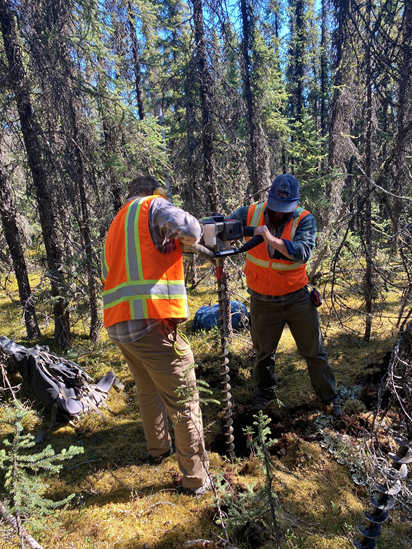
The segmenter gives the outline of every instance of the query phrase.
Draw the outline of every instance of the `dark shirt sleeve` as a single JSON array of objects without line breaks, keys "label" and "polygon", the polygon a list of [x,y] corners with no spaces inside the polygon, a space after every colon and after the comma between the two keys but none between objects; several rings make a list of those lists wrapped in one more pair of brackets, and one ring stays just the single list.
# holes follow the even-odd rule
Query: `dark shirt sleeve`
[{"label": "dark shirt sleeve", "polygon": [[301,261],[305,263],[309,261],[316,242],[317,227],[315,217],[311,214],[309,214],[300,221],[293,241],[284,240],[286,246],[289,254],[295,261]]},{"label": "dark shirt sleeve", "polygon": [[[291,241],[284,239],[282,239],[286,247],[287,251],[290,256],[293,256],[295,252],[295,249],[293,244]],[[282,259],[284,257],[283,255]],[[287,256],[286,259],[288,259]]]},{"label": "dark shirt sleeve", "polygon": [[[315,217],[311,214],[309,214],[300,221],[293,241],[283,239],[289,255],[296,261],[300,261],[306,263],[310,258],[315,245],[317,229]],[[226,218],[231,219],[236,219],[242,222],[242,226],[247,226],[247,216],[249,207],[245,206],[237,209]],[[269,257],[277,259],[289,259],[273,248],[268,245],[268,251]],[[279,239],[283,230],[282,226],[276,235]]]},{"label": "dark shirt sleeve", "polygon": [[228,216],[227,215],[226,219],[235,219],[242,222],[242,227],[247,226],[247,216],[249,208],[248,206],[244,206],[239,208],[232,213]]}]

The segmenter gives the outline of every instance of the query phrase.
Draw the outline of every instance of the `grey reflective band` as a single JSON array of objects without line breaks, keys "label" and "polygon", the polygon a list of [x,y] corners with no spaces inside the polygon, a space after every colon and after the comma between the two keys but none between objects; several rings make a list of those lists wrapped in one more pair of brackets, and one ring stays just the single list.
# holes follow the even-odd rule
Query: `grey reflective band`
[{"label": "grey reflective band", "polygon": [[143,279],[142,269],[140,257],[140,247],[138,223],[139,212],[144,199],[137,199],[132,202],[127,211],[124,228],[125,236],[125,259],[127,279],[129,281],[137,281]]},{"label": "grey reflective band", "polygon": [[261,204],[257,204],[255,208],[254,212],[252,216],[251,222],[250,226],[255,227],[258,225],[260,218],[265,206],[265,203]]},{"label": "grey reflective band", "polygon": [[290,241],[292,241],[293,240],[296,233],[297,228],[300,216],[304,210],[302,207],[299,207],[295,210],[298,212],[298,216],[294,218],[292,224],[290,237]]},{"label": "grey reflective band", "polygon": [[149,281],[132,281],[121,284],[115,288],[103,292],[103,296],[104,308],[112,307],[115,304],[132,299],[182,299],[186,298],[186,294],[184,281],[166,281],[163,283],[157,280]]},{"label": "grey reflective band", "polygon": [[105,250],[105,245],[104,243],[101,255],[101,266],[102,280],[105,282],[108,275],[108,266],[106,261]]},{"label": "grey reflective band", "polygon": [[265,268],[270,268],[270,263],[272,263],[271,266],[272,269],[280,271],[288,271],[295,270],[304,265],[304,262],[293,262],[288,264],[280,263],[279,261],[275,260],[270,261],[259,259],[247,253],[247,259],[252,263],[260,267]]}]

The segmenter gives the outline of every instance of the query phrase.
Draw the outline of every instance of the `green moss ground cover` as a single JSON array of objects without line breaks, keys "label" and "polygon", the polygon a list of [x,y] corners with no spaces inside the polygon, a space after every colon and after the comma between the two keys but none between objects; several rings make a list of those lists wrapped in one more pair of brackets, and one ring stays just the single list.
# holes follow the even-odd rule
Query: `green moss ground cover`
[{"label": "green moss ground cover", "polygon": [[[48,433],[38,448],[51,444],[56,453],[72,445],[83,446],[84,453],[67,462],[59,475],[49,479],[49,498],[59,500],[74,492],[76,498],[52,518],[45,519],[35,537],[43,548],[110,549],[178,549],[189,540],[202,539],[217,543],[223,531],[216,521],[217,511],[213,493],[198,499],[178,494],[176,489],[181,479],[175,455],[156,467],[145,465],[146,449],[134,382],[118,350],[108,339],[103,329],[97,346],[93,347],[83,332],[78,329],[73,339],[73,349],[64,355],[80,364],[96,381],[111,369],[124,384],[124,391],[111,390],[103,419],[93,413],[87,414],[73,426],[67,425]],[[320,310],[327,349],[338,381],[338,387],[346,401],[347,417],[339,423],[333,419],[328,408],[321,404],[311,389],[305,363],[298,354],[289,331],[285,329],[277,354],[277,399],[267,411],[276,443],[270,450],[275,467],[273,486],[278,502],[278,524],[282,537],[282,547],[342,549],[351,547],[350,539],[357,535],[355,524],[364,523],[362,513],[370,508],[367,490],[359,481],[362,477],[362,463],[357,450],[362,444],[362,427],[370,422],[376,390],[373,384],[369,384],[369,401],[361,399],[367,377],[379,371],[385,356],[391,350],[396,332],[396,319],[400,295],[389,295],[375,322],[372,341],[366,345],[361,338],[362,316],[342,310],[338,319],[328,299]],[[246,438],[243,429],[254,422],[252,404],[255,392],[251,381],[253,351],[248,332],[244,330],[235,336],[229,348],[236,450],[236,458],[233,463],[224,456],[223,420],[220,406],[213,404],[203,408],[206,444],[209,452],[211,474],[235,502],[252,485],[256,491],[266,480],[255,456],[246,447]],[[190,340],[198,367],[197,376],[209,383],[215,398],[220,399],[218,330],[194,334],[190,320],[181,327]],[[380,549],[406,549],[412,546],[411,528],[402,510],[394,509],[376,545]],[[18,311],[4,292],[0,297],[0,333],[28,347],[34,345],[25,339]],[[246,529],[231,527],[229,532],[234,545],[239,548],[254,547],[270,548],[275,546],[263,522]],[[32,411],[25,421],[25,428],[35,434],[47,417],[23,385],[18,396]],[[201,305],[216,301],[213,281],[208,279],[189,294],[191,317]],[[43,326],[44,338],[39,343],[52,345],[52,324]],[[10,437],[12,428],[5,423],[0,423],[2,437]],[[355,309],[360,303],[348,294],[345,302]],[[18,375],[9,370],[11,382],[19,383]],[[246,291],[237,289],[238,295],[247,300]],[[7,404],[3,393],[0,408]]]}]

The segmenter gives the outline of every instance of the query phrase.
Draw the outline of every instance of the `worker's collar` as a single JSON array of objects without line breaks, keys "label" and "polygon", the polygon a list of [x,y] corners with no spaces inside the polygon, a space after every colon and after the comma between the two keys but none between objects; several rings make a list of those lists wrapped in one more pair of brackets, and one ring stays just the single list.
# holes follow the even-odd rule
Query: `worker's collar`
[{"label": "worker's collar", "polygon": [[128,202],[133,201],[137,199],[148,198],[150,196],[154,196],[156,198],[164,198],[163,196],[159,195],[148,195],[144,196],[133,196],[127,199],[126,198],[125,204],[130,203]]},{"label": "worker's collar", "polygon": [[125,204],[126,204],[137,199],[146,198],[142,196],[133,196],[128,198],[127,198],[125,202]]}]

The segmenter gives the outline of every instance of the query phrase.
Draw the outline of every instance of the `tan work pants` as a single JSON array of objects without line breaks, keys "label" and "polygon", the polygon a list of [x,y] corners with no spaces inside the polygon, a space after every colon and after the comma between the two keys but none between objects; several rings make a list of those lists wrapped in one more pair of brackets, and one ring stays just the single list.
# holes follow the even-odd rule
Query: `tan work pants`
[{"label": "tan work pants", "polygon": [[[172,444],[168,429],[167,411],[174,424],[175,442],[178,465],[183,476],[182,485],[188,488],[197,488],[203,485],[206,479],[204,461],[208,458],[204,452],[203,429],[194,370],[188,367],[195,362],[189,346],[179,335],[175,324],[171,321],[164,320],[145,336],[137,341],[125,344],[114,341],[122,352],[136,383],[140,409],[148,450],[153,457],[157,457],[169,450]],[[189,404],[178,404],[185,397],[176,395],[176,389],[182,386],[187,387],[195,393]]]}]

